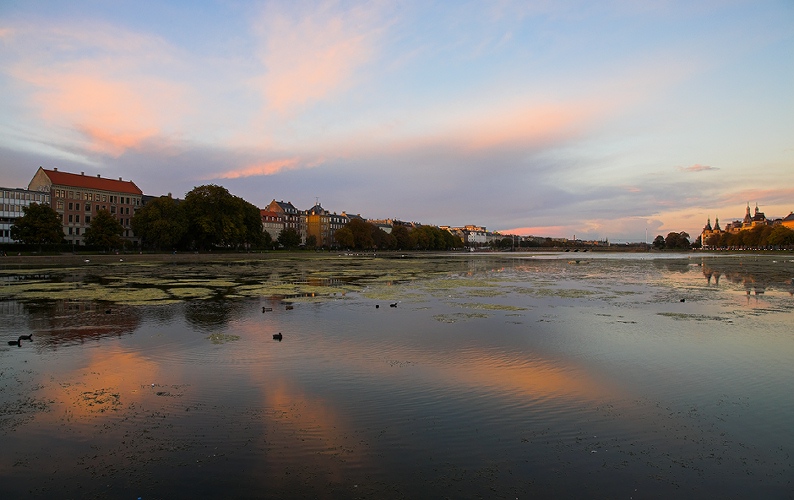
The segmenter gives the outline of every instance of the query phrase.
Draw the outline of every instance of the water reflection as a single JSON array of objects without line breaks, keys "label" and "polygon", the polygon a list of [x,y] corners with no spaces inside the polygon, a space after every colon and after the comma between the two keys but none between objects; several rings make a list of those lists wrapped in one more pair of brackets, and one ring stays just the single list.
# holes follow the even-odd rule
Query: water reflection
[{"label": "water reflection", "polygon": [[126,335],[134,332],[139,326],[141,313],[140,309],[99,302],[62,300],[56,301],[23,303],[18,301],[1,301],[5,313],[13,310],[26,320],[26,330],[35,336],[35,346],[40,349],[49,349],[64,345],[80,343],[105,337]]},{"label": "water reflection", "polygon": [[[794,443],[786,429],[794,415],[790,394],[792,341],[787,329],[793,314],[790,304],[761,314],[735,314],[729,324],[721,319],[734,311],[737,292],[769,298],[774,290],[792,293],[791,268],[720,259],[655,261],[593,259],[585,266],[561,260],[498,258],[403,260],[405,274],[385,275],[357,266],[358,277],[318,275],[297,264],[278,273],[311,286],[336,286],[360,279],[368,284],[368,292],[316,302],[296,300],[291,311],[276,297],[206,299],[160,305],[126,306],[92,301],[0,302],[1,332],[32,331],[37,349],[0,350],[0,431],[7,460],[0,461],[0,495],[5,496],[245,496],[390,497],[559,496],[622,496],[636,489],[668,497],[686,492],[696,496],[746,496],[758,486],[745,478],[761,478],[771,496],[784,496]],[[230,263],[217,268],[252,274],[257,267]],[[400,301],[397,308],[384,307],[386,295]],[[284,332],[283,343],[271,340],[276,332]]]}]

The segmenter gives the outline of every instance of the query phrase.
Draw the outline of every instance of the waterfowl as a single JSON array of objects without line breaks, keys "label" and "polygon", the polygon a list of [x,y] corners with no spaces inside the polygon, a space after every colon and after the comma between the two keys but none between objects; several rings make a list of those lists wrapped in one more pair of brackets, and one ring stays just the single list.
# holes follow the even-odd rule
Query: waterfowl
[{"label": "waterfowl", "polygon": [[105,309],[105,314],[111,314],[112,310],[111,312],[111,309],[107,309],[106,311]]},{"label": "waterfowl", "polygon": [[396,308],[398,303],[399,302],[395,302],[395,303],[390,304],[390,307]]},{"label": "waterfowl", "polygon": [[8,341],[8,345],[12,346],[14,345],[19,346],[21,345],[19,341],[20,340],[15,340],[17,341]]},{"label": "waterfowl", "polygon": [[287,305],[286,308],[286,310],[292,310],[295,308],[291,305]]},{"label": "waterfowl", "polygon": [[27,340],[32,341],[32,334],[28,334],[30,335],[23,335],[19,336],[18,341],[18,342],[22,340]]},{"label": "waterfowl", "polygon": [[273,335],[273,339],[275,340],[282,341],[283,336],[281,332],[278,333]]},{"label": "waterfowl", "polygon": [[262,307],[262,311],[263,313],[267,312],[271,312],[272,310],[272,308],[268,307]]},{"label": "waterfowl", "polygon": [[379,306],[377,303],[375,307],[378,308],[379,308]]},{"label": "waterfowl", "polygon": [[680,301],[682,303],[686,302],[685,301],[685,298],[681,298]]}]

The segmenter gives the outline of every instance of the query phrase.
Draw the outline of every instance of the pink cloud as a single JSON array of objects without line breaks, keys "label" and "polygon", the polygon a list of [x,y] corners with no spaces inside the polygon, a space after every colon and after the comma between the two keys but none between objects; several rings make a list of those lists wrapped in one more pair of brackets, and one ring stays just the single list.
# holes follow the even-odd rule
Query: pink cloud
[{"label": "pink cloud", "polygon": [[207,177],[207,179],[232,179],[256,176],[266,176],[276,174],[286,170],[292,170],[300,167],[299,158],[290,158],[253,164],[245,166],[239,169],[231,170],[220,173]]},{"label": "pink cloud", "polygon": [[714,167],[706,165],[694,164],[688,167],[677,167],[679,171],[690,172],[698,172],[715,170],[719,170],[719,168]]},{"label": "pink cloud", "polygon": [[118,157],[130,149],[140,148],[144,142],[173,128],[189,108],[184,103],[187,90],[184,84],[177,84],[159,75],[159,70],[173,62],[166,45],[158,39],[138,35],[102,25],[78,28],[46,27],[22,27],[14,40],[12,50],[17,55],[8,72],[26,87],[24,97],[49,129],[71,130],[78,134],[67,139],[76,143],[84,151]]},{"label": "pink cloud", "polygon": [[378,31],[376,13],[362,8],[352,9],[343,13],[334,13],[328,4],[307,15],[292,17],[280,12],[267,12],[260,31],[265,40],[261,58],[267,73],[256,82],[261,86],[270,107],[280,112],[285,112],[301,106],[328,98],[339,92],[352,87],[357,70],[372,58]]}]

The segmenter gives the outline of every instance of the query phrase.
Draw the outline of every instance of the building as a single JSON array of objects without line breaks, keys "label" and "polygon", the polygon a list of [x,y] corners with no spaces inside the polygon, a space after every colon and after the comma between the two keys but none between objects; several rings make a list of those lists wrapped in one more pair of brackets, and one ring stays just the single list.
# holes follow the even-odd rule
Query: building
[{"label": "building", "polygon": [[262,223],[263,231],[269,233],[273,241],[277,240],[281,232],[284,228],[284,222],[282,216],[278,213],[262,209],[260,212]]},{"label": "building", "polygon": [[335,232],[345,226],[349,220],[346,216],[326,211],[319,203],[306,211],[306,231],[307,237],[315,236],[316,246],[330,248],[338,246],[335,237]]},{"label": "building", "polygon": [[790,214],[781,220],[781,224],[786,227],[790,229],[794,230],[794,212],[791,212]]},{"label": "building", "polygon": [[50,196],[49,192],[34,191],[18,188],[0,188],[0,244],[17,243],[17,241],[11,238],[11,227],[17,219],[24,215],[24,209],[33,203],[42,204],[50,204]]},{"label": "building", "polygon": [[291,228],[297,231],[301,238],[301,242],[304,243],[306,238],[306,215],[297,209],[291,202],[277,201],[274,198],[269,205],[264,210],[275,213],[279,215],[283,222],[283,229]]},{"label": "building", "polygon": [[56,168],[51,170],[40,167],[28,186],[28,190],[49,194],[52,208],[62,216],[65,240],[75,246],[83,245],[85,230],[90,226],[91,220],[99,210],[106,210],[118,220],[124,229],[122,237],[134,244],[138,243],[131,229],[131,219],[135,212],[142,204],[143,192],[131,181],[126,181],[121,178],[115,179],[102,178],[99,174],[95,176],[86,176],[83,171],[79,174],[61,172]]},{"label": "building", "polygon": [[709,218],[701,233],[701,241],[704,248],[709,247],[709,238],[727,233],[737,234],[743,231],[765,226],[775,226],[780,224],[794,229],[794,213],[782,219],[768,219],[763,212],[760,211],[757,203],[753,214],[748,202],[744,218],[740,220],[735,220],[727,224],[724,230],[720,228],[719,219],[715,219],[715,224],[712,228]]}]

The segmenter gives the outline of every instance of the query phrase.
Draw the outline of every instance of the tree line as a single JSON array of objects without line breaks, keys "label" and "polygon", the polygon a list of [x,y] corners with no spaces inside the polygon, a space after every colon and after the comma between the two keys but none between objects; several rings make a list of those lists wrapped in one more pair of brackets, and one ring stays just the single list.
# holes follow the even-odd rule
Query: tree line
[{"label": "tree line", "polygon": [[[259,208],[217,185],[202,185],[188,192],[183,201],[164,196],[153,199],[137,210],[131,220],[131,229],[140,240],[142,248],[158,251],[227,249],[231,250],[250,249],[264,249],[280,247],[294,249],[302,244],[301,235],[293,228],[284,228],[275,240],[263,227]],[[463,247],[462,239],[434,226],[422,226],[411,228],[396,225],[390,234],[376,226],[361,219],[354,219],[334,233],[337,247],[359,250],[377,249],[382,250],[446,250]],[[24,215],[15,221],[11,229],[11,237],[25,244],[38,247],[63,245],[64,241],[62,217],[49,206],[34,203],[23,209]],[[117,219],[106,210],[99,210],[82,236],[86,246],[106,250],[121,249],[131,243],[122,237],[124,229]],[[313,234],[305,242],[306,248],[316,248],[321,244]]]},{"label": "tree line", "polygon": [[658,250],[669,249],[680,249],[701,248],[733,250],[738,249],[789,249],[794,248],[794,230],[782,225],[774,226],[758,226],[748,230],[743,230],[735,233],[731,232],[723,232],[707,236],[704,242],[700,235],[694,242],[690,243],[689,236],[686,232],[671,232],[665,237],[657,235],[652,244],[653,248]]}]

